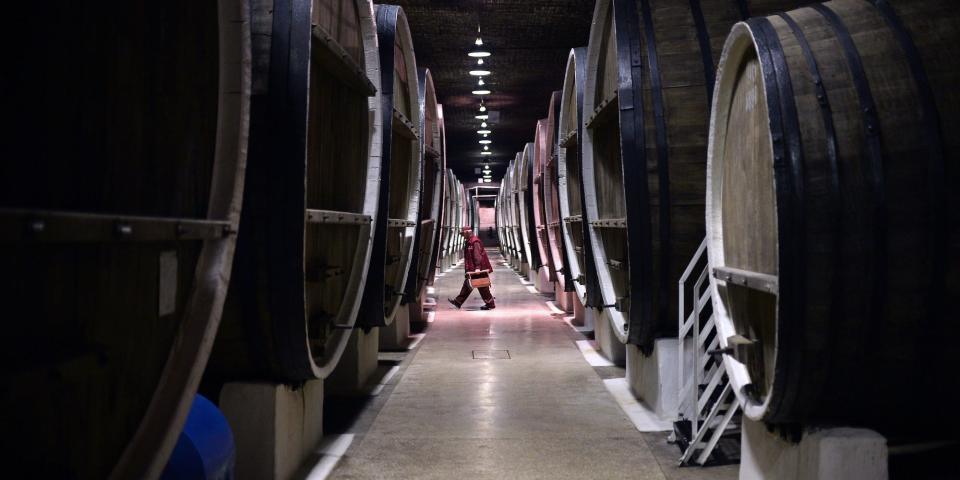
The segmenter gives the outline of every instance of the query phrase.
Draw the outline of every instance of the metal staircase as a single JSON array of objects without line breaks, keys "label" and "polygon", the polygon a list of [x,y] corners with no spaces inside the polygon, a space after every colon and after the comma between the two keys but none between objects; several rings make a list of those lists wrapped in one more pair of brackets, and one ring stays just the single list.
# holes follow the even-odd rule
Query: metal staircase
[{"label": "metal staircase", "polygon": [[713,319],[709,285],[709,266],[706,255],[707,243],[704,239],[679,280],[679,370],[680,399],[678,420],[674,424],[673,438],[683,450],[679,465],[704,465],[710,463],[728,463],[739,460],[739,434],[740,406],[730,384],[720,355],[717,351],[719,347],[719,340]]}]

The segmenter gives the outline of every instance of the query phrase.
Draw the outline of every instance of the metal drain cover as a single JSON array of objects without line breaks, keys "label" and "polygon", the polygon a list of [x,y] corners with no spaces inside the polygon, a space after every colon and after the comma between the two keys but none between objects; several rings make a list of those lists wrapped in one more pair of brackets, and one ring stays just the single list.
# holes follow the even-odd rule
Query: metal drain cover
[{"label": "metal drain cover", "polygon": [[512,359],[508,350],[472,350],[473,359]]}]

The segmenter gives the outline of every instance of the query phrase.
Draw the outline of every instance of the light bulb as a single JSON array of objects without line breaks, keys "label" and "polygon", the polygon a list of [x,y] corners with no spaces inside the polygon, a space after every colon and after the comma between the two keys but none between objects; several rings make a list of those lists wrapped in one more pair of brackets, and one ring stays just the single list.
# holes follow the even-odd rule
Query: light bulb
[{"label": "light bulb", "polygon": [[481,124],[481,128],[482,127],[484,128],[488,126],[486,122],[482,122]]},{"label": "light bulb", "polygon": [[482,39],[479,36],[475,41],[475,45],[479,46],[483,45]]},{"label": "light bulb", "polygon": [[485,106],[483,105],[481,105],[479,109],[480,112],[485,112],[487,110]]},{"label": "light bulb", "polygon": [[483,59],[481,58],[480,57],[477,61],[477,65],[483,65],[484,63]]},{"label": "light bulb", "polygon": [[486,146],[485,144],[484,148],[485,152],[487,150],[489,150],[489,146]]},{"label": "light bulb", "polygon": [[484,139],[485,138],[488,137],[488,134],[483,134]]},{"label": "light bulb", "polygon": [[484,85],[483,79],[481,77],[478,81],[478,85],[480,86]]}]

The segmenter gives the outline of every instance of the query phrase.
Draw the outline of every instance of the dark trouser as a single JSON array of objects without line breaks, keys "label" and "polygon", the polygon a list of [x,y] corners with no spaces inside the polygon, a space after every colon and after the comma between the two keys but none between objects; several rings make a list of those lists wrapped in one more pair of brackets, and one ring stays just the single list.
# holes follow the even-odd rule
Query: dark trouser
[{"label": "dark trouser", "polygon": [[[470,284],[469,279],[465,279],[460,293],[455,299],[457,303],[462,305],[473,291],[473,288]],[[480,287],[478,290],[485,303],[489,306],[494,306],[495,304],[493,295],[492,295],[489,287]]]}]

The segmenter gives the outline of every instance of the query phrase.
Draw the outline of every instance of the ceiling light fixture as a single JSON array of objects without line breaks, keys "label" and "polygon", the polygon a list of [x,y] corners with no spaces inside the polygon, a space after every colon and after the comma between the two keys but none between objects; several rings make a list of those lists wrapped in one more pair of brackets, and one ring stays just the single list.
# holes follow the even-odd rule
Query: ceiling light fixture
[{"label": "ceiling light fixture", "polygon": [[491,93],[491,91],[490,90],[482,89],[477,89],[479,90],[474,90],[473,89],[472,94],[479,95],[487,95]]},{"label": "ceiling light fixture", "polygon": [[488,115],[484,114],[482,115],[476,115],[475,118],[477,119],[484,120],[488,118]]},{"label": "ceiling light fixture", "polygon": [[492,152],[487,151],[483,151],[479,153],[481,153],[481,155],[492,155]]},{"label": "ceiling light fixture", "polygon": [[483,65],[484,63],[483,59],[481,58],[477,60],[477,65]]},{"label": "ceiling light fixture", "polygon": [[484,84],[484,82],[482,78],[481,78],[478,80],[478,84],[479,86],[483,86]]},{"label": "ceiling light fixture", "polygon": [[486,146],[485,144],[484,148],[485,152],[487,150],[489,150],[489,146]]},{"label": "ceiling light fixture", "polygon": [[472,70],[468,73],[472,76],[485,76],[490,75],[491,72],[487,70]]},{"label": "ceiling light fixture", "polygon": [[486,122],[482,122],[481,125],[481,127],[486,128],[488,126]]},{"label": "ceiling light fixture", "polygon": [[482,139],[477,142],[480,144],[484,144],[484,145],[492,143],[492,141],[490,140]]},{"label": "ceiling light fixture", "polygon": [[477,133],[485,135],[491,133],[491,131],[489,130],[478,130]]},{"label": "ceiling light fixture", "polygon": [[[467,54],[471,57],[477,58],[490,56],[490,52],[489,52],[481,48],[479,48]],[[478,11],[477,37],[474,43],[476,47],[482,47],[483,43],[481,36],[479,20],[480,16],[480,12]]]}]

